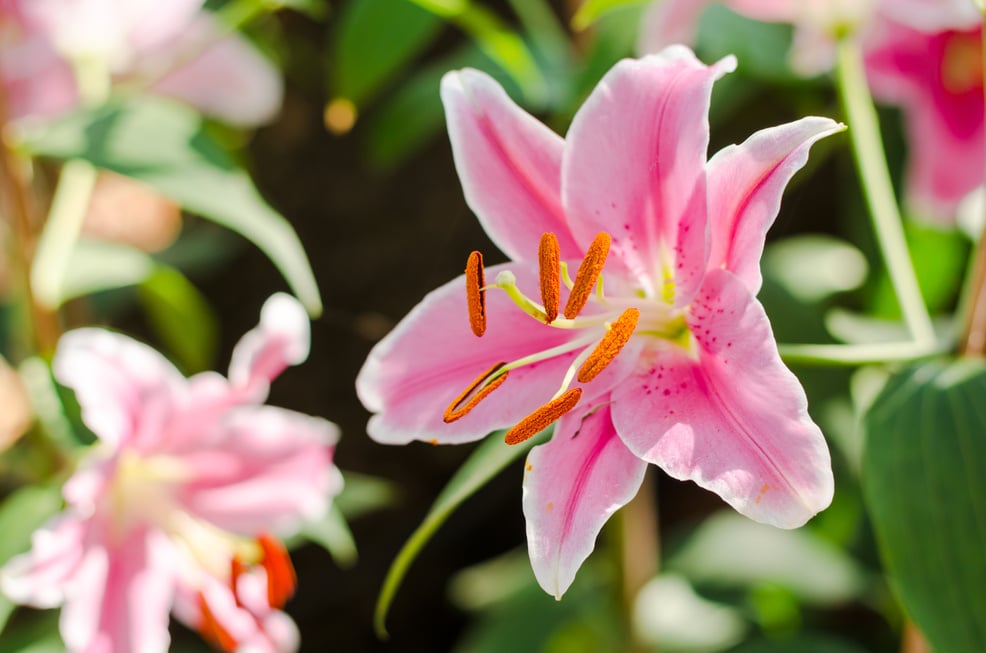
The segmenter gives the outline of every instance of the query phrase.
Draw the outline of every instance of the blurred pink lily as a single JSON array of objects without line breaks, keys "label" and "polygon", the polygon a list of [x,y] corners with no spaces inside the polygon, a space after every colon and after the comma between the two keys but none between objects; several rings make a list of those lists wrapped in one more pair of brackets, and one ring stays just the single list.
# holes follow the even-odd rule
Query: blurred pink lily
[{"label": "blurred pink lily", "polygon": [[[833,67],[837,33],[848,30],[857,33],[866,56],[866,72],[875,98],[903,107],[910,149],[907,190],[910,201],[920,214],[941,219],[952,216],[959,201],[983,183],[986,168],[982,154],[985,145],[982,65],[979,53],[982,31],[982,17],[972,0],[842,0],[727,0],[720,4],[755,20],[792,23],[796,28],[791,56],[793,68],[804,74],[819,74]],[[700,0],[667,0],[651,4],[642,24],[640,46],[643,51],[653,51],[670,42],[692,42],[701,13],[711,2]]]},{"label": "blurred pink lily", "polygon": [[318,518],[341,485],[341,477],[331,461],[337,435],[335,426],[325,420],[263,405],[269,382],[288,366],[303,361],[308,354],[309,326],[303,308],[291,297],[276,294],[264,305],[259,326],[244,337],[234,351],[228,380],[210,371],[186,379],[157,352],[126,337],[99,329],[80,329],[64,335],[52,364],[57,380],[75,390],[86,425],[98,436],[98,443],[63,489],[67,508],[33,535],[33,549],[7,563],[0,576],[3,592],[16,602],[43,608],[62,606],[60,629],[68,650],[87,653],[160,652],[168,650],[168,611],[224,650],[295,651],[298,637],[292,621],[279,609],[293,592],[295,578],[287,553],[273,534],[293,534],[304,521]]},{"label": "blurred pink lily", "polygon": [[[14,57],[0,71],[9,87],[11,79],[32,79],[27,72],[42,66],[33,52],[42,51],[49,57],[57,51],[62,60],[49,64],[52,71],[46,79],[33,79],[32,93],[13,87],[7,90],[9,105],[24,105],[8,112],[8,119],[30,115],[48,116],[53,113],[44,97],[76,97],[76,86],[67,61],[101,60],[116,81],[150,86],[151,91],[178,99],[235,126],[253,126],[270,120],[279,109],[283,92],[281,75],[252,45],[238,34],[225,34],[210,12],[202,10],[202,0],[178,0],[164,3],[150,0],[5,0],[0,6],[0,18],[15,17],[21,37],[0,38],[4,58]],[[64,101],[57,108],[66,109]]]},{"label": "blurred pink lily", "polygon": [[753,519],[787,528],[799,526],[830,502],[833,490],[829,453],[822,434],[808,416],[803,388],[780,361],[766,315],[755,297],[760,285],[759,256],[788,179],[805,163],[811,143],[843,128],[827,118],[807,118],[760,132],[706,161],[709,98],[713,81],[736,66],[733,57],[705,67],[686,47],[674,46],[655,56],[619,62],[604,78],[578,112],[564,140],[515,105],[492,79],[472,69],[448,74],[441,84],[453,151],[466,198],[491,238],[513,262],[488,269],[496,281],[486,287],[479,253],[470,256],[464,297],[461,277],[429,294],[371,353],[357,380],[358,396],[373,413],[367,432],[381,443],[462,443],[506,427],[508,443],[520,442],[556,421],[553,439],[530,452],[524,480],[524,504],[532,566],[542,588],[558,598],[566,591],[608,517],[637,493],[648,463],[657,464],[674,478],[695,480]]}]

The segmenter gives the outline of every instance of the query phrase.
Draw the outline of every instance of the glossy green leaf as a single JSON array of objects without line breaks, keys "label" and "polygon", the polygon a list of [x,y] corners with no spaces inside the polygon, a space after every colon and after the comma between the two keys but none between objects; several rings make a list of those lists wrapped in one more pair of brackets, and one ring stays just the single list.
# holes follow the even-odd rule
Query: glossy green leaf
[{"label": "glossy green leaf", "polygon": [[584,1],[571,19],[571,25],[574,30],[579,31],[585,30],[607,13],[615,9],[623,8],[629,5],[640,5],[645,4],[648,0],[584,0]]},{"label": "glossy green leaf", "polygon": [[190,374],[212,368],[218,340],[218,319],[204,298],[190,281],[180,271],[164,266],[156,266],[155,271],[139,285],[139,297],[150,319],[150,325],[175,359],[184,372]]},{"label": "glossy green leaf", "polygon": [[409,568],[423,547],[457,507],[482,487],[513,461],[546,438],[543,434],[515,446],[505,445],[500,435],[495,433],[480,444],[453,476],[434,502],[425,518],[405,543],[391,564],[378,598],[374,616],[374,626],[379,636],[386,637],[386,619],[389,608]]},{"label": "glossy green leaf", "polygon": [[125,104],[111,104],[74,113],[50,125],[28,134],[24,145],[35,154],[65,159],[82,158],[97,166],[143,181],[189,210],[239,233],[257,245],[276,265],[313,316],[320,314],[322,307],[317,285],[302,244],[288,221],[265,202],[247,173],[209,136],[198,113],[182,105],[162,99],[139,98]]},{"label": "glossy green leaf", "polygon": [[986,380],[986,363],[980,360],[933,361],[910,368],[892,377],[864,416],[865,442],[861,480],[882,556],[891,583],[909,615],[926,636],[935,650],[950,653],[977,653],[986,650],[986,524]]},{"label": "glossy green leaf", "polygon": [[391,81],[417,57],[439,33],[444,24],[441,18],[407,0],[354,0],[343,5],[336,20],[329,47],[330,84],[333,97],[348,99],[358,107],[363,106],[381,87]]}]

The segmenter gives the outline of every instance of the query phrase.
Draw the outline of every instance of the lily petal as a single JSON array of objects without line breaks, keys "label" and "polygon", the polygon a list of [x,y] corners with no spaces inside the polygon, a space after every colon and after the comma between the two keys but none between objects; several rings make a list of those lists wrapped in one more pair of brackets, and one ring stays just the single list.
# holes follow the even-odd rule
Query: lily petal
[{"label": "lily petal", "polygon": [[184,379],[176,368],[153,349],[124,336],[96,328],[75,329],[62,336],[52,364],[55,377],[60,383],[73,389],[81,407],[83,421],[102,441],[117,449],[125,445],[141,448],[153,446],[161,433],[161,427],[180,401],[183,393]]},{"label": "lily petal", "polygon": [[86,527],[77,515],[65,512],[56,517],[31,535],[31,550],[11,559],[0,572],[0,588],[6,596],[15,602],[41,608],[52,608],[61,605],[65,600],[66,587],[77,571],[83,560],[85,552]]},{"label": "lily petal", "polygon": [[136,653],[167,653],[170,641],[168,626],[174,584],[170,545],[163,534],[136,528],[117,542],[90,543],[85,559],[73,581],[71,595],[61,612],[60,631],[68,649],[72,651],[132,651]]},{"label": "lily petal", "polygon": [[722,268],[732,271],[754,295],[759,291],[762,280],[759,265],[767,231],[777,215],[784,190],[793,175],[806,163],[810,146],[819,139],[845,129],[843,125],[826,118],[808,117],[794,122],[762,130],[752,135],[742,144],[728,146],[714,155],[707,166],[710,225],[710,242],[709,269]]},{"label": "lily petal", "polygon": [[512,261],[536,260],[539,240],[543,232],[554,232],[558,238],[562,258],[580,258],[585,250],[577,247],[570,233],[561,203],[561,166],[563,139],[515,104],[496,81],[484,73],[470,69],[447,73],[442,79],[441,91],[454,159],[467,203],[479,219],[489,237]]},{"label": "lily petal", "polygon": [[288,367],[302,362],[308,357],[310,345],[310,323],[304,308],[295,298],[284,293],[275,293],[262,306],[259,325],[245,334],[234,348],[229,369],[229,380],[233,386],[249,394],[257,401],[262,401],[266,396],[270,382]]},{"label": "lily petal", "polygon": [[822,433],[807,414],[807,399],[795,376],[781,363],[765,312],[747,288],[727,270],[711,271],[693,305],[689,324],[697,344],[697,359],[679,348],[668,346],[652,351],[652,363],[643,367],[636,383],[625,383],[613,392],[613,422],[621,438],[635,454],[659,466],[676,479],[690,479],[719,495],[738,511],[758,521],[785,528],[798,527],[830,503],[834,489],[829,456]]},{"label": "lily petal", "polygon": [[712,66],[705,66],[685,46],[671,46],[661,53],[638,60],[623,60],[607,73],[577,113],[569,130],[562,168],[562,194],[572,230],[580,244],[586,247],[600,230],[612,235],[611,258],[614,264],[621,264],[650,296],[662,296],[664,287],[654,287],[655,280],[673,281],[676,305],[687,305],[701,281],[707,257],[705,164],[709,133],[707,117],[713,81],[736,67],[735,57],[727,57]]},{"label": "lily petal", "polygon": [[[260,53],[248,40],[237,34],[223,36],[222,27],[206,12],[201,12],[189,26],[172,41],[156,51],[173,53],[200,52],[192,60],[173,69],[152,87],[155,92],[179,99],[233,126],[252,127],[272,121],[280,109],[284,92],[282,76],[269,60]],[[145,58],[153,58],[156,53],[148,53]]]},{"label": "lily petal", "polygon": [[181,459],[190,479],[182,486],[180,500],[190,512],[223,529],[253,536],[268,530],[282,533],[296,529],[301,523],[321,517],[327,508],[328,502],[342,487],[341,475],[331,463],[334,445],[338,437],[338,428],[326,420],[270,406],[243,406],[231,410],[214,432],[203,434],[201,448],[183,453]]},{"label": "lily petal", "polygon": [[532,566],[539,583],[544,590],[559,599],[572,583],[579,568],[592,551],[601,528],[612,514],[635,496],[643,480],[647,464],[635,456],[617,436],[612,423],[607,400],[567,414],[557,424],[554,435],[548,443],[535,447],[528,456],[524,481],[523,507],[527,523],[527,537]]}]

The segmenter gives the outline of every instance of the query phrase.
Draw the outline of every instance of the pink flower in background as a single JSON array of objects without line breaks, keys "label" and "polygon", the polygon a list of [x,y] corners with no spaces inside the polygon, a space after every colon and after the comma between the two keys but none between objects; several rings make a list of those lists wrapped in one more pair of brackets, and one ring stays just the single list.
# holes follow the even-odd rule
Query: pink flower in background
[{"label": "pink flower in background", "polygon": [[[960,200],[982,184],[986,170],[982,154],[985,147],[982,65],[979,53],[983,20],[972,0],[839,0],[728,0],[722,3],[732,10],[756,20],[791,23],[796,27],[791,57],[794,69],[804,74],[819,74],[833,67],[837,33],[848,26],[857,31],[866,56],[866,72],[876,99],[901,106],[904,111],[910,152],[907,176],[907,195],[919,213],[940,219],[951,219]],[[666,0],[650,5],[641,27],[640,49],[653,52],[669,42],[692,42],[701,13],[712,2],[691,0]]]},{"label": "pink flower in background", "polygon": [[60,629],[68,650],[103,653],[162,652],[168,649],[168,611],[224,650],[289,651],[297,649],[297,630],[280,608],[293,591],[295,580],[288,554],[273,534],[293,534],[304,521],[318,518],[341,487],[341,477],[331,461],[337,435],[335,426],[322,419],[263,405],[269,382],[288,366],[303,361],[308,354],[309,328],[306,314],[294,298],[276,294],[264,305],[259,326],[244,337],[234,351],[228,380],[210,371],[186,379],[157,352],[126,337],[99,329],[80,329],[63,335],[52,366],[58,381],[75,390],[86,425],[98,436],[98,443],[63,489],[67,508],[33,536],[33,549],[9,562],[0,576],[4,593],[17,602],[44,608],[62,606]]},{"label": "pink flower in background", "polygon": [[[753,519],[787,528],[799,526],[830,502],[834,486],[825,439],[808,416],[803,388],[780,361],[765,312],[755,297],[760,285],[759,256],[788,179],[805,163],[811,143],[843,128],[828,118],[809,118],[759,132],[741,145],[728,147],[707,162],[709,98],[713,81],[736,65],[730,57],[708,68],[679,45],[654,56],[618,63],[602,80],[576,116],[564,140],[512,103],[499,84],[472,69],[446,75],[442,88],[453,151],[466,198],[491,238],[513,262],[486,270],[496,279],[487,293],[479,253],[470,256],[464,295],[460,278],[432,292],[373,350],[357,380],[358,395],[372,413],[368,433],[382,443],[462,443],[508,427],[507,442],[520,442],[556,421],[553,439],[531,451],[524,480],[524,504],[532,564],[541,587],[558,597],[566,591],[608,517],[636,494],[648,463],[657,464],[675,478],[695,480]],[[567,272],[580,267],[573,282]]]},{"label": "pink flower in background", "polygon": [[[6,0],[0,7],[0,19],[15,16],[18,36],[0,35],[0,50],[4,64],[0,68],[5,84],[11,119],[32,115],[45,117],[74,106],[75,82],[67,62],[74,59],[94,58],[106,64],[115,81],[149,85],[152,92],[180,99],[211,115],[236,126],[253,126],[271,120],[280,108],[284,85],[278,71],[246,40],[237,34],[225,34],[211,13],[201,9],[202,0],[178,0],[166,3],[153,0]],[[12,80],[30,80],[30,88],[14,86]],[[41,67],[48,73],[43,79],[36,76]],[[49,95],[61,99],[54,107]]]}]

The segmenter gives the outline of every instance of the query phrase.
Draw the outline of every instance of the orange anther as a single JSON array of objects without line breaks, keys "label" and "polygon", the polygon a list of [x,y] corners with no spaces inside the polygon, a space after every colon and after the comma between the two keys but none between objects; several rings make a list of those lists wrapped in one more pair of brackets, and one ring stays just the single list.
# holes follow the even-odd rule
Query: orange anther
[{"label": "orange anther", "polygon": [[274,608],[281,608],[294,593],[297,583],[297,577],[286,548],[278,539],[266,534],[261,534],[257,541],[263,552],[262,565],[267,573],[268,599],[269,605]]},{"label": "orange anther", "polygon": [[582,395],[582,388],[572,388],[559,397],[547,403],[523,419],[506,433],[504,440],[508,445],[514,445],[524,442],[546,428],[575,407]]},{"label": "orange anther", "polygon": [[216,618],[209,606],[203,593],[199,590],[198,595],[198,605],[201,615],[201,621],[198,627],[199,633],[208,641],[225,652],[231,653],[238,649],[238,642],[229,632]]},{"label": "orange anther", "polygon": [[508,371],[487,382],[495,374],[506,364],[500,361],[474,380],[465,390],[457,396],[444,412],[443,419],[445,423],[451,423],[465,416],[481,401],[503,383],[506,379]]},{"label": "orange anther", "polygon": [[468,257],[465,272],[467,300],[470,324],[473,332],[476,336],[481,336],[485,333],[486,325],[485,298],[485,278],[482,253],[474,250]]},{"label": "orange anther", "polygon": [[242,607],[242,603],[238,593],[238,585],[240,577],[247,571],[247,565],[241,562],[238,558],[234,557],[231,561],[230,587],[237,605]]},{"label": "orange anther", "polygon": [[611,238],[606,232],[600,232],[593,240],[577,272],[572,289],[564,310],[564,316],[569,319],[573,319],[579,314],[586,304],[601,273],[606,260],[611,242]]},{"label": "orange anther", "polygon": [[578,370],[577,378],[580,383],[588,383],[601,373],[616,357],[629,340],[637,325],[640,314],[639,310],[635,308],[628,308],[611,325],[609,329],[586,360]]},{"label": "orange anther", "polygon": [[542,301],[546,315],[546,322],[550,323],[555,320],[558,314],[560,299],[560,248],[557,238],[552,232],[542,234],[539,247],[539,261],[540,285]]}]

